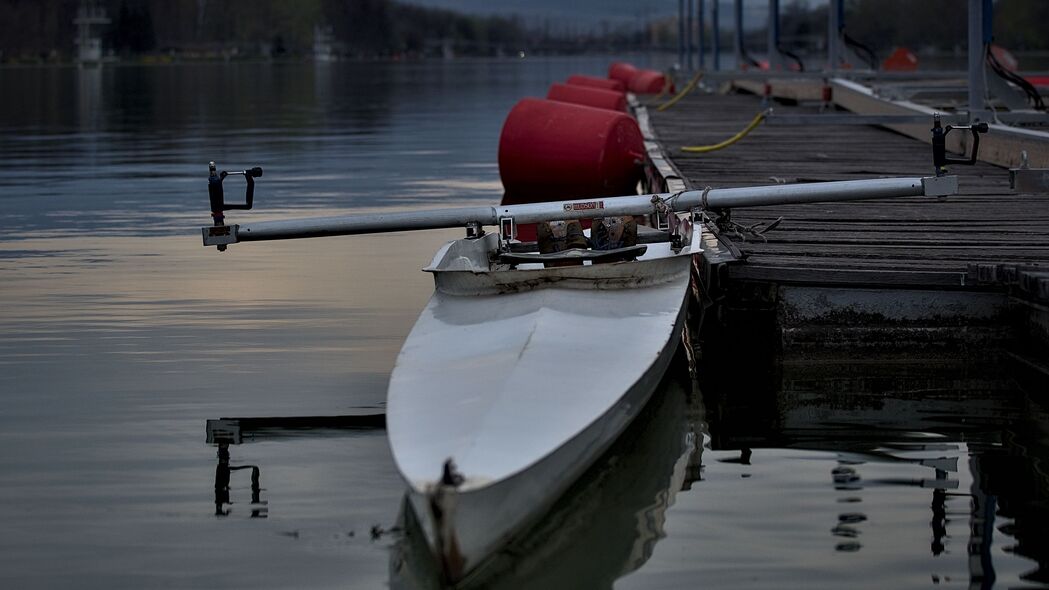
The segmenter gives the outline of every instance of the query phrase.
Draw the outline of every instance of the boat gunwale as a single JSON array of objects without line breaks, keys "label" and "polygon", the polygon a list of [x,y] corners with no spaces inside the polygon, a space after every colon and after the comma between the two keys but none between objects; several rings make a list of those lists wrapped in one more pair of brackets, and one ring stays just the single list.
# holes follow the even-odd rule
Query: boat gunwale
[{"label": "boat gunwale", "polygon": [[[448,295],[487,295],[528,291],[545,287],[556,286],[564,288],[590,290],[611,290],[641,288],[671,283],[679,278],[680,273],[667,268],[681,258],[702,254],[702,223],[693,223],[687,243],[679,250],[656,248],[650,248],[645,255],[633,260],[564,266],[555,266],[539,268],[523,268],[489,262],[489,267],[452,268],[442,267],[455,244],[471,245],[470,238],[462,238],[448,242],[439,249],[430,265],[422,269],[434,275],[435,290]],[[494,241],[489,233],[483,239]],[[490,245],[486,252],[495,251]]]}]

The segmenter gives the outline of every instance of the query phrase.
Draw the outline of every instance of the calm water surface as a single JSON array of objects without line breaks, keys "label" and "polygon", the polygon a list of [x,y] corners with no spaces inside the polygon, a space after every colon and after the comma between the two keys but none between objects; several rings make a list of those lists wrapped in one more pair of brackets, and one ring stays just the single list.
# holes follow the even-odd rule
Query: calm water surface
[{"label": "calm water surface", "polygon": [[[432,578],[410,526],[402,534],[398,515],[402,490],[382,430],[260,431],[220,459],[220,450],[205,443],[205,420],[231,416],[322,416],[381,411],[394,355],[432,290],[431,278],[419,271],[439,245],[459,232],[435,232],[241,245],[223,254],[201,247],[197,227],[207,223],[206,162],[227,169],[263,165],[254,212],[234,212],[236,221],[421,205],[495,202],[501,193],[495,157],[500,125],[513,102],[573,73],[603,73],[605,57],[384,64],[220,64],[147,67],[0,69],[0,415],[0,587],[358,588],[431,586]],[[1045,407],[995,368],[948,364],[856,367],[853,363],[800,364],[768,370],[711,367],[700,389],[677,364],[640,421],[536,528],[489,565],[489,585],[503,587],[743,588],[1032,587],[1048,584],[1049,436]],[[229,502],[214,487],[228,466]]]}]

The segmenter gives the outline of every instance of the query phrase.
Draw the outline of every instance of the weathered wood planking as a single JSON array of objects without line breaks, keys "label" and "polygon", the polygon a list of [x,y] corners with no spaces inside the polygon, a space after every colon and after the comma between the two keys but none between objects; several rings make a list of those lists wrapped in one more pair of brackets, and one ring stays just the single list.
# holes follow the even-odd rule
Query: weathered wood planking
[{"label": "weathered wood planking", "polygon": [[[969,270],[975,264],[1049,265],[1049,196],[1014,195],[1008,187],[1008,171],[985,163],[973,167],[955,166],[950,170],[960,177],[961,195],[945,198],[912,198],[844,203],[781,206],[734,210],[733,220],[744,225],[784,218],[782,224],[767,235],[768,242],[732,239],[748,257],[746,263],[731,267],[729,277],[787,283],[816,283],[863,286],[900,285],[935,288],[965,288],[972,285]],[[683,154],[679,146],[714,144],[738,132],[761,108],[761,100],[755,96],[694,94],[663,113],[651,111],[652,124],[665,151],[691,188],[740,186],[784,182],[846,180],[888,176],[927,176],[933,173],[931,146],[880,128],[857,126],[761,126],[741,142],[723,150],[706,154]],[[816,106],[773,106],[780,112],[817,114]]]}]

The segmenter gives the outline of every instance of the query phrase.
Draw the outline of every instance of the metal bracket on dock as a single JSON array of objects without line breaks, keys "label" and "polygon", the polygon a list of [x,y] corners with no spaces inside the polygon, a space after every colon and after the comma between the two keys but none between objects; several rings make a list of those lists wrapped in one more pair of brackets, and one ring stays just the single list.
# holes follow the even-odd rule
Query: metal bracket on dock
[{"label": "metal bracket on dock", "polygon": [[1044,194],[1049,193],[1049,168],[1030,168],[1028,162],[1028,155],[1026,151],[1023,151],[1021,157],[1021,165],[1017,168],[1011,168],[1009,172],[1010,184],[1010,188],[1019,193],[1033,193]]},{"label": "metal bracket on dock", "polygon": [[957,194],[959,189],[958,177],[953,175],[943,175],[945,176],[925,177],[921,178],[924,194],[925,196],[936,197],[943,197]]},{"label": "metal bracket on dock", "polygon": [[[932,129],[932,143],[934,163],[934,167],[937,176],[943,176],[947,174],[947,164],[970,165],[975,165],[978,159],[980,135],[989,131],[988,123],[980,123],[971,125],[957,126],[948,125],[944,128],[941,124],[941,118],[939,114],[934,114],[934,125]],[[969,158],[949,158],[946,154],[946,137],[952,130],[970,130],[972,137],[972,146]]]}]

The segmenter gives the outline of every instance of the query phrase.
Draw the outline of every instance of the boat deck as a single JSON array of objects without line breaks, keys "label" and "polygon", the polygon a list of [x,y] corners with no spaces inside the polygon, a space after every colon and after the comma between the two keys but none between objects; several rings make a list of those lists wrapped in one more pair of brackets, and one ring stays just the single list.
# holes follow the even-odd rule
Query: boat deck
[{"label": "boat deck", "polygon": [[[994,316],[1000,322],[1005,304],[993,303],[994,310],[957,297],[961,294],[1009,293],[1022,295],[1044,305],[1049,298],[1049,235],[1049,195],[1019,195],[1010,190],[1008,170],[980,162],[975,167],[954,165],[950,171],[960,177],[960,195],[941,199],[924,197],[857,202],[764,207],[732,211],[732,221],[745,226],[784,218],[778,227],[761,237],[722,234],[737,259],[717,274],[724,287],[757,282],[782,287],[786,285],[859,290],[880,290],[882,315],[897,292],[934,290],[943,294],[938,303],[927,303],[926,316],[943,315],[945,305],[953,306],[954,314]],[[696,92],[663,113],[649,108],[651,125],[668,158],[690,188],[859,179],[887,176],[930,176],[933,171],[931,145],[878,127],[849,125],[761,126],[733,147],[705,154],[682,153],[679,146],[714,144],[738,132],[762,107],[760,97],[744,94],[709,94]],[[818,114],[818,105],[773,105],[778,114]],[[853,311],[874,310],[869,297],[854,296]]]}]

